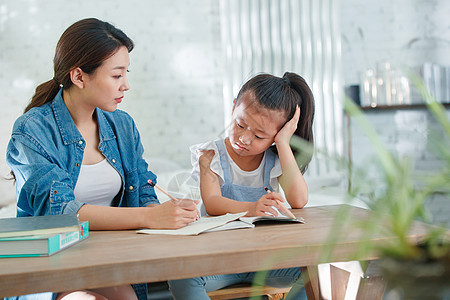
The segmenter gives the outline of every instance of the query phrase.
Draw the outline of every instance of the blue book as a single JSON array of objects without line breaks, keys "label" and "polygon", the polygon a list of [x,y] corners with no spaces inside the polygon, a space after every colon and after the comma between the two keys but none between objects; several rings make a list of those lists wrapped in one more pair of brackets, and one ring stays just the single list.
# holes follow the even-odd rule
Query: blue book
[{"label": "blue book", "polygon": [[0,238],[19,236],[44,235],[60,233],[77,231],[79,227],[79,222],[76,214],[63,214],[59,215],[31,216],[26,217],[0,218]]},{"label": "blue book", "polygon": [[89,233],[88,221],[84,221],[79,223],[78,229],[74,231],[61,233],[41,235],[18,236],[14,237],[0,238],[0,257],[26,257],[45,256],[49,256],[73,245],[88,237]]}]

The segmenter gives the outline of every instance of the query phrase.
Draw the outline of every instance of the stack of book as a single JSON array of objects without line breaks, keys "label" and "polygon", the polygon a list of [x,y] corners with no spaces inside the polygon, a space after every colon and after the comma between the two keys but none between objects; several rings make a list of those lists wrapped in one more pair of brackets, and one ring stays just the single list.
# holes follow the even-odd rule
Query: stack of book
[{"label": "stack of book", "polygon": [[13,218],[4,218],[0,219],[0,257],[20,257],[49,256],[77,243],[88,237],[89,233],[88,221],[80,222],[76,215],[49,215],[47,216],[36,216]]}]

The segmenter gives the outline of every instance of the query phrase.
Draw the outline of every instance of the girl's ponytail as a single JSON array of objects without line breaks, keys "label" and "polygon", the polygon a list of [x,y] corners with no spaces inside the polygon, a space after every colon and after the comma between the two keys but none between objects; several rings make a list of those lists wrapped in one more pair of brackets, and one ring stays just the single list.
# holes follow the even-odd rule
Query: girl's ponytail
[{"label": "girl's ponytail", "polygon": [[[305,80],[300,76],[294,73],[287,72],[282,77],[283,81],[289,85],[300,97],[298,103],[296,103],[300,108],[300,116],[295,133],[294,134],[308,143],[313,147],[313,123],[315,111],[314,97],[311,90]],[[312,151],[305,150],[301,153],[297,153],[302,149],[293,149],[294,155],[301,155],[301,164],[300,168],[303,174],[306,170],[308,165],[312,158]],[[295,111],[289,114],[288,119],[289,121],[293,116]],[[299,99],[296,97],[291,97],[295,98]]]}]

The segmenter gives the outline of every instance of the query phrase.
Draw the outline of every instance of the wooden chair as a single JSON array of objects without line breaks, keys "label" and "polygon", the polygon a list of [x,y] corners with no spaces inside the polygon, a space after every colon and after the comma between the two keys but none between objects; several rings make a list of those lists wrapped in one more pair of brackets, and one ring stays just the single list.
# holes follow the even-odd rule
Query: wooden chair
[{"label": "wooden chair", "polygon": [[[208,295],[212,300],[222,300],[264,295],[272,300],[285,299],[292,287],[282,288],[277,288],[266,286],[252,286],[249,284],[235,284],[216,291],[209,292]],[[308,299],[318,299],[320,291],[319,292],[318,273],[317,266],[312,267],[301,267],[302,274]]]},{"label": "wooden chair", "polygon": [[246,297],[266,295],[269,299],[273,300],[284,299],[284,298],[292,287],[282,288],[278,288],[266,286],[253,286],[250,284],[236,284],[212,292],[208,292],[208,296],[213,300],[219,300],[232,299]]}]

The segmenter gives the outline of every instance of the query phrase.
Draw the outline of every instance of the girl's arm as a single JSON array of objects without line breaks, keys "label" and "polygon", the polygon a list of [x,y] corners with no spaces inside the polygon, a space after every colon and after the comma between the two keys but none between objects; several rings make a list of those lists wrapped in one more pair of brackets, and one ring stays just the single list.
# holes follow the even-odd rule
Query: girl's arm
[{"label": "girl's arm", "polygon": [[282,174],[279,178],[279,182],[285,193],[286,199],[292,208],[301,208],[305,206],[308,201],[308,191],[306,183],[296,161],[289,143],[291,138],[297,127],[298,120],[300,115],[300,109],[298,106],[292,119],[288,121],[275,137],[275,141],[282,170]]},{"label": "girl's arm", "polygon": [[277,212],[272,208],[275,207],[282,210],[285,207],[277,201],[284,201],[279,193],[273,193],[267,194],[262,197],[256,202],[244,202],[235,200],[222,196],[219,179],[218,175],[211,170],[210,167],[211,161],[214,155],[214,150],[208,150],[204,151],[201,151],[199,159],[200,177],[200,187],[201,195],[206,211],[210,215],[222,215],[228,213],[236,213],[248,211],[247,216],[261,216],[269,214],[277,215]]},{"label": "girl's arm", "polygon": [[200,191],[202,200],[205,206],[206,212],[210,215],[222,215],[228,213],[235,213],[247,211],[250,209],[250,202],[242,202],[230,199],[222,196],[219,179],[218,175],[211,170],[210,167],[211,161],[214,155],[214,150],[206,150],[200,152],[199,157],[200,181]]}]

